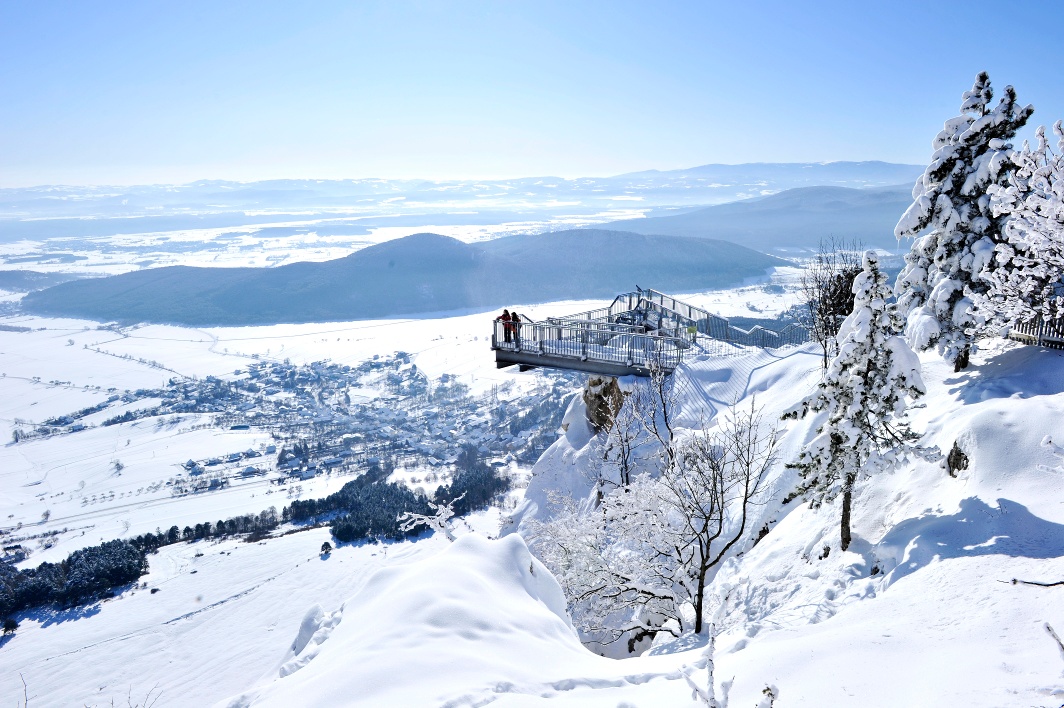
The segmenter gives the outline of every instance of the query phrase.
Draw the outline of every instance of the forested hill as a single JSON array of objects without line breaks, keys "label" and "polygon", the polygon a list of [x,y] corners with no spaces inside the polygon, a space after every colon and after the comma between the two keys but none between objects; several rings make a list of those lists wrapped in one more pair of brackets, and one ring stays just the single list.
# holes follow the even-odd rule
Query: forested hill
[{"label": "forested hill", "polygon": [[712,206],[674,215],[613,222],[607,226],[634,232],[718,239],[738,243],[763,252],[786,252],[795,249],[816,249],[821,239],[835,237],[845,241],[856,240],[868,247],[898,249],[893,230],[899,218],[912,202],[910,184],[891,187],[856,189],[834,186],[819,186],[790,189],[769,196]]},{"label": "forested hill", "polygon": [[30,313],[80,317],[102,321],[171,323],[200,326],[266,324],[364,319],[575,298],[608,297],[640,285],[675,291],[731,287],[785,262],[739,245],[715,240],[597,230],[574,230],[535,235],[513,236],[472,245],[426,232],[366,248],[343,258],[321,263],[297,263],[274,268],[202,268],[181,266],[142,270],[116,276],[61,284],[26,296],[22,306]]}]

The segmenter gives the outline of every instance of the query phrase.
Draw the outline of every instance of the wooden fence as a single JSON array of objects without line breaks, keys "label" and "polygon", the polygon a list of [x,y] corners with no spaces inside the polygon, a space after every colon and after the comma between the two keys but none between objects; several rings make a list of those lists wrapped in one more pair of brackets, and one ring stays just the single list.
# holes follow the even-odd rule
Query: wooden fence
[{"label": "wooden fence", "polygon": [[1046,321],[1040,317],[1030,322],[1013,324],[1010,328],[1008,338],[1025,343],[1055,349],[1064,349],[1064,320],[1052,320]]}]

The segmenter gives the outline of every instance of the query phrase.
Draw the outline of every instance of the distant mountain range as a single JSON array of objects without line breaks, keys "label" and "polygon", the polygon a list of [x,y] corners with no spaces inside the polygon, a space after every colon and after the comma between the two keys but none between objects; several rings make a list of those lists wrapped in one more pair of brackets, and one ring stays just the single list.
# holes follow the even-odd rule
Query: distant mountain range
[{"label": "distant mountain range", "polygon": [[704,206],[761,196],[797,187],[824,185],[862,188],[914,182],[923,166],[873,162],[711,164],[676,170],[651,170],[616,176],[579,178],[539,177],[496,180],[276,180],[255,182],[201,181],[183,185],[155,185],[91,187],[50,186],[0,189],[0,243],[23,239],[92,238],[128,234],[280,224],[302,224],[348,235],[365,233],[369,227],[401,225],[427,227],[455,223],[467,224],[541,221],[579,216],[592,218],[619,209]]},{"label": "distant mountain range", "polygon": [[22,302],[23,310],[40,314],[79,317],[102,321],[173,323],[193,326],[238,325],[354,320],[577,298],[608,297],[640,285],[676,291],[731,287],[785,262],[738,245],[711,239],[648,235],[593,229],[508,237],[472,244],[426,232],[368,247],[341,259],[318,263],[298,263],[272,268],[201,268],[180,266],[141,270],[116,276],[68,282],[26,295]]},{"label": "distant mountain range", "polygon": [[[832,236],[845,240],[858,240],[866,246],[892,250],[900,248],[893,234],[894,226],[911,202],[911,185],[862,189],[830,186],[818,186],[790,189],[773,195],[686,211],[673,215],[611,222],[604,227],[645,234],[668,235],[717,239],[737,243],[762,252],[786,253],[817,248],[819,241]],[[908,250],[907,242],[900,247]]]},{"label": "distant mountain range", "polygon": [[786,184],[790,188],[800,186],[841,185],[854,187],[869,186],[882,186],[914,181],[924,170],[924,166],[872,161],[840,161],[813,163],[775,163],[709,164],[696,167],[665,171],[650,170],[626,174],[611,178],[615,180],[662,180],[682,178],[710,180],[726,183],[754,184],[762,180],[770,180],[778,185]]}]

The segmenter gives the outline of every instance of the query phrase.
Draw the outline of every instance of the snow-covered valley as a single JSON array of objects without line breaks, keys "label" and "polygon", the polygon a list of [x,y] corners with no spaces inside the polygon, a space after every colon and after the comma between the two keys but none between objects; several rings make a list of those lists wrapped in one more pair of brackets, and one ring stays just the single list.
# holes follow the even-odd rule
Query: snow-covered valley
[{"label": "snow-covered valley", "polygon": [[[689,683],[706,684],[705,635],[659,641],[644,656],[606,659],[582,647],[568,616],[565,597],[547,569],[530,555],[507,510],[494,507],[456,524],[454,545],[436,533],[401,542],[340,544],[322,527],[250,542],[227,539],[175,543],[149,556],[150,572],[113,598],[69,610],[30,611],[0,647],[0,692],[31,705],[108,705],[113,700],[175,705],[503,705],[696,706]],[[718,608],[715,665],[717,692],[727,683],[732,705],[756,705],[769,684],[778,689],[778,705],[1060,705],[1062,657],[1043,625],[1064,626],[1064,602],[1056,588],[1012,583],[1013,579],[1052,583],[1064,577],[1064,504],[1059,493],[1064,460],[1052,440],[1064,440],[1064,354],[992,339],[960,375],[933,354],[921,355],[928,392],[913,413],[913,427],[945,452],[957,442],[970,462],[952,478],[940,461],[919,461],[860,482],[855,493],[853,546],[839,550],[837,504],[813,509],[799,500],[782,503],[795,484],[795,472],[784,467],[812,435],[815,419],[782,424],[778,462],[771,471],[770,493],[749,525],[772,529],[753,546],[753,534],[718,570],[709,587],[711,607]],[[157,388],[175,376],[230,377],[248,363],[289,358],[292,364],[325,360],[351,365],[402,349],[430,380],[455,375],[475,394],[513,401],[542,389],[543,375],[494,370],[482,331],[485,315],[420,320],[196,332],[156,327],[133,329],[120,338],[86,323],[20,319],[9,323],[30,331],[0,332],[7,435],[26,419],[38,422],[107,400],[107,389]],[[3,514],[7,533],[38,537],[21,542],[32,554],[19,567],[59,560],[83,544],[287,504],[297,483],[252,482],[180,497],[157,485],[185,474],[181,462],[270,445],[263,432],[211,425],[211,414],[181,414],[103,426],[90,417],[84,430],[4,445]],[[778,352],[752,350],[734,357],[694,356],[674,375],[681,430],[753,398],[775,420],[820,380],[819,351],[807,346]],[[602,440],[571,424],[533,466],[527,496],[520,482],[509,495],[519,520],[546,508],[548,490],[566,490],[578,499],[591,496]],[[779,296],[750,291],[702,295],[702,302],[768,310]],[[350,478],[334,472],[298,481],[302,498],[326,496]],[[382,391],[359,390],[367,406],[383,405]],[[542,313],[579,310],[577,303],[556,303]],[[512,461],[514,479],[527,479],[528,468]],[[321,557],[317,548],[330,538],[337,548]]]}]

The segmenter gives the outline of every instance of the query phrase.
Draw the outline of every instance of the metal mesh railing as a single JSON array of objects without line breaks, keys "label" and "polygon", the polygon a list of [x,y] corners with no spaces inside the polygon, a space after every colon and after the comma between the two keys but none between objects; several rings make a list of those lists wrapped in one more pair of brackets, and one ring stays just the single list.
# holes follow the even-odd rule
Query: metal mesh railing
[{"label": "metal mesh railing", "polygon": [[689,327],[694,327],[695,331],[711,338],[751,346],[773,348],[804,343],[809,339],[808,329],[800,325],[793,324],[778,332],[757,325],[748,330],[733,326],[727,319],[652,289],[641,289],[617,296],[610,306],[557,318],[549,318],[548,322],[561,324],[597,322],[619,324],[626,324],[625,319],[639,320],[669,336],[692,338]]},{"label": "metal mesh railing", "polygon": [[594,362],[617,364],[629,367],[649,368],[655,365],[670,371],[680,364],[683,350],[690,345],[683,339],[652,334],[644,334],[614,325],[597,327],[590,323],[584,325],[544,322],[524,322],[517,325],[495,320],[491,346],[496,349],[527,354],[556,356]]},{"label": "metal mesh railing", "polygon": [[777,332],[757,325],[748,330],[732,326],[729,320],[655,290],[638,289],[618,296],[609,306],[562,317],[552,317],[543,322],[523,322],[517,325],[496,320],[492,343],[493,348],[521,353],[552,356],[646,368],[654,364],[671,371],[680,363],[684,352],[700,333],[715,341],[739,347],[755,347],[771,349],[800,344],[809,340],[808,329],[795,323]]},{"label": "metal mesh railing", "polygon": [[775,348],[800,344],[809,341],[809,332],[804,326],[793,324],[778,332],[764,328],[760,326],[755,326],[749,330],[744,330],[730,325],[727,340],[739,344],[764,348]]}]

